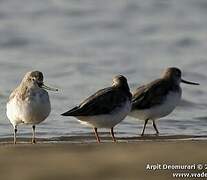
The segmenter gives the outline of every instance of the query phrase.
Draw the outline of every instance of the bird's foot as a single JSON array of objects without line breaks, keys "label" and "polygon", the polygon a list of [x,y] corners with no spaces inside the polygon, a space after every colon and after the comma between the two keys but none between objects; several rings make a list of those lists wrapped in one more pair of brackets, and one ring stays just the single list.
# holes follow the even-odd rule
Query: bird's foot
[{"label": "bird's foot", "polygon": [[159,136],[159,132],[158,131],[155,135],[155,136]]},{"label": "bird's foot", "polygon": [[32,139],[32,142],[30,143],[35,144],[37,143],[36,140],[37,139]]}]

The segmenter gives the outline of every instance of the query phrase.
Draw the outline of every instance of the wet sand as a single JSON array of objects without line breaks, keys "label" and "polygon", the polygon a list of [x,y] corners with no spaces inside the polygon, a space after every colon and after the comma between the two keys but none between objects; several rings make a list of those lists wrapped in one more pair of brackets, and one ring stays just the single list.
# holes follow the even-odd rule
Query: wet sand
[{"label": "wet sand", "polygon": [[172,171],[160,170],[154,171],[146,170],[146,164],[191,164],[206,163],[207,161],[206,151],[207,147],[207,142],[206,137],[197,137],[183,136],[155,137],[151,136],[143,138],[129,138],[119,139],[119,143],[111,143],[110,140],[104,138],[103,143],[98,144],[93,141],[91,136],[86,137],[67,137],[48,139],[39,139],[38,144],[33,145],[28,143],[30,139],[19,139],[19,144],[15,145],[12,144],[12,138],[6,138],[1,140],[0,149],[0,169],[1,179],[8,180],[43,180],[48,179],[52,180],[73,179],[80,179],[89,180],[93,179],[108,180],[118,180],[122,179],[126,180],[145,179],[172,179],[172,173],[177,171]]}]

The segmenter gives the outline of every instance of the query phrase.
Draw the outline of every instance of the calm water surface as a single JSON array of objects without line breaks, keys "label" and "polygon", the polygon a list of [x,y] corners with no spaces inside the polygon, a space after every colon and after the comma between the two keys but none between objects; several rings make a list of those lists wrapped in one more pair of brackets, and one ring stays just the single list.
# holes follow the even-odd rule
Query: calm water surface
[{"label": "calm water surface", "polygon": [[[46,83],[60,89],[58,93],[50,92],[52,111],[48,119],[37,127],[38,137],[77,136],[90,133],[92,129],[79,124],[74,118],[61,117],[60,114],[77,104],[83,99],[101,88],[111,85],[111,77],[117,74],[122,74],[128,77],[132,92],[135,87],[159,77],[163,69],[169,66],[176,66],[182,68],[185,79],[200,82],[200,86],[183,85],[183,102],[171,115],[158,122],[158,127],[162,135],[175,135],[179,134],[196,135],[207,135],[207,38],[207,0],[150,0],[146,1],[138,0],[121,0],[117,1],[105,0],[44,0],[0,0],[0,6],[0,114],[0,137],[12,137],[12,129],[5,112],[7,99],[12,90],[18,85],[26,72],[32,70],[39,70],[44,72]],[[115,129],[119,136],[134,136],[141,132],[143,122],[128,117]],[[31,133],[31,128],[27,126],[21,126],[19,136],[29,137]],[[146,132],[150,134],[154,132],[150,124]]]}]

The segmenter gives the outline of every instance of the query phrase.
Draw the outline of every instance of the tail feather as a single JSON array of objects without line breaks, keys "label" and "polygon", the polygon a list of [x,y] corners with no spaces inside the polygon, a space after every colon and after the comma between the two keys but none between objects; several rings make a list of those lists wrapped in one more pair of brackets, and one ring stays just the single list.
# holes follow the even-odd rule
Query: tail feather
[{"label": "tail feather", "polygon": [[76,107],[75,107],[68,111],[60,115],[65,116],[74,116],[77,112],[79,109],[77,105]]}]

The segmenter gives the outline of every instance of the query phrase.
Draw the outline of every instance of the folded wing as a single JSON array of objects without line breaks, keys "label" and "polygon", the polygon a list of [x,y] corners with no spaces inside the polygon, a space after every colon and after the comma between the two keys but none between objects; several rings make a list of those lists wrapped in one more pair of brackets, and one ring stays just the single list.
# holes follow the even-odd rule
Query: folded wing
[{"label": "folded wing", "polygon": [[112,87],[108,87],[110,88],[107,88],[100,90],[94,94],[83,101],[80,105],[75,107],[68,111],[62,114],[64,116],[91,116],[96,115],[107,114],[111,112],[116,108],[123,105],[124,102],[126,102],[127,98],[123,91],[120,91],[119,89]]},{"label": "folded wing", "polygon": [[146,85],[137,88],[133,95],[132,100],[132,111],[135,109],[147,109],[153,106],[160,105],[166,97],[165,95],[173,88],[171,85],[164,80],[162,79],[158,79]]}]

